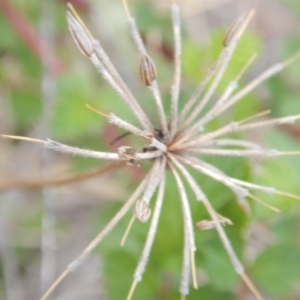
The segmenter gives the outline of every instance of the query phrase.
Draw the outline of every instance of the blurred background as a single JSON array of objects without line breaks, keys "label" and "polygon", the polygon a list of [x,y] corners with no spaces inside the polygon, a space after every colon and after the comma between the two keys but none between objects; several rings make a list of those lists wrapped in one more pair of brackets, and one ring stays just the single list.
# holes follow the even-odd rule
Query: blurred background
[{"label": "blurred background", "polygon": [[[37,299],[53,281],[80,253],[128,198],[146,172],[148,165],[123,167],[100,175],[104,161],[69,156],[44,150],[40,144],[0,139],[0,299],[15,300]],[[127,120],[135,121],[129,110],[76,47],[68,31],[65,18],[66,0],[38,1],[0,0],[0,133],[26,136],[43,139],[49,138],[69,145],[102,151],[114,151],[121,145],[133,145],[137,143],[136,138],[129,136],[111,146],[111,141],[124,132],[108,124],[104,119],[84,107],[87,103],[106,113],[113,112]],[[183,81],[180,101],[182,106],[220,52],[224,35],[232,22],[247,9],[256,8],[256,14],[241,42],[220,86],[219,93],[238,72],[253,53],[258,52],[258,58],[242,80],[243,85],[273,63],[284,60],[300,49],[300,2],[296,0],[209,0],[181,0],[183,44]],[[300,300],[300,203],[285,197],[256,194],[263,200],[279,208],[282,212],[277,214],[251,202],[252,215],[248,216],[239,208],[231,192],[208,178],[194,174],[218,212],[232,220],[235,225],[225,228],[249,275],[266,299]],[[52,299],[125,299],[132,281],[132,276],[144,244],[148,225],[135,224],[123,248],[119,244],[131,216],[130,212],[82,266],[58,287]],[[179,198],[172,178],[170,176],[157,236],[143,281],[138,285],[133,299],[179,299],[178,289],[181,271],[183,235]],[[149,115],[156,119],[151,97],[139,79],[137,54],[130,38],[121,1],[87,0],[70,0],[93,34],[98,37],[120,73]],[[196,291],[191,289],[188,299],[232,299],[249,300],[253,297],[234,272],[214,230],[196,233],[197,247],[196,257],[197,273],[200,288]],[[168,1],[131,0],[129,6],[157,68],[159,85],[164,95],[164,103],[167,108],[173,71],[173,40]],[[210,127],[217,127],[229,120],[238,120],[270,108],[274,117],[300,113],[300,61],[262,85]],[[209,161],[235,177],[275,187],[281,190],[300,195],[300,157],[286,157],[267,161],[211,158]],[[300,150],[300,125],[290,125],[249,134],[248,138],[268,147],[283,150]],[[208,217],[189,192],[194,222]]]}]

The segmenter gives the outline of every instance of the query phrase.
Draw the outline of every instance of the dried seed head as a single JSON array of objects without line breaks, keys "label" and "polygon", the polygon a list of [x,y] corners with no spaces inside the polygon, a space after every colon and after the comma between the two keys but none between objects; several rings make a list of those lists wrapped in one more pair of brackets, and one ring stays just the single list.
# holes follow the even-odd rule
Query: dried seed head
[{"label": "dried seed head", "polygon": [[137,219],[142,223],[146,223],[148,220],[151,214],[151,210],[148,205],[144,200],[138,200],[136,203],[135,210],[135,214]]},{"label": "dried seed head", "polygon": [[90,36],[86,31],[78,20],[68,11],[67,12],[67,21],[69,29],[69,30],[74,41],[79,50],[83,55],[88,57],[90,58],[94,52],[93,43]]},{"label": "dried seed head", "polygon": [[150,86],[152,83],[156,78],[156,70],[155,65],[153,61],[149,56],[145,54],[141,57],[140,66],[140,76],[142,81],[146,86]]},{"label": "dried seed head", "polygon": [[[92,109],[102,115],[110,122],[148,141],[143,153],[131,147],[125,146],[119,148],[118,153],[92,151],[64,145],[50,140],[44,141],[33,139],[29,140],[44,144],[45,148],[72,154],[103,159],[125,161],[129,164],[137,165],[141,159],[149,159],[154,165],[130,198],[108,224],[48,290],[42,299],[46,299],[49,295],[70,271],[74,271],[91,252],[124,216],[135,202],[135,213],[124,235],[123,244],[135,218],[145,224],[152,214],[148,204],[157,190],[156,202],[144,249],[134,276],[134,280],[127,299],[131,299],[133,292],[145,269],[154,240],[165,194],[165,174],[169,168],[175,180],[182,206],[184,226],[184,240],[183,263],[180,288],[183,300],[188,293],[190,277],[193,277],[193,285],[197,289],[196,270],[194,258],[195,244],[191,210],[186,189],[181,177],[185,178],[197,199],[201,201],[208,213],[210,220],[203,220],[195,224],[200,231],[216,228],[220,238],[235,270],[258,299],[263,299],[247,276],[222,226],[233,224],[230,220],[218,214],[209,200],[202,191],[196,179],[185,167],[190,167],[231,189],[243,209],[249,212],[251,208],[245,198],[249,197],[258,202],[262,202],[249,193],[248,189],[260,190],[268,193],[272,191],[276,194],[300,200],[299,196],[275,190],[272,188],[250,183],[230,177],[220,169],[203,160],[193,148],[209,151],[208,155],[227,155],[251,157],[254,151],[251,143],[229,138],[224,144],[223,136],[270,126],[290,123],[300,119],[300,115],[257,122],[249,122],[266,114],[266,112],[252,116],[240,121],[230,123],[211,132],[201,132],[206,124],[232,107],[264,80],[277,73],[300,57],[300,52],[281,63],[275,65],[268,69],[235,94],[233,92],[236,82],[243,73],[247,65],[229,85],[219,100],[205,111],[226,71],[242,33],[253,15],[253,10],[242,15],[228,31],[223,42],[225,47],[216,62],[187,102],[180,115],[178,105],[181,77],[181,37],[179,11],[176,1],[173,1],[172,12],[175,45],[174,56],[175,65],[173,80],[171,87],[171,102],[169,106],[169,118],[165,113],[159,89],[156,83],[156,72],[154,63],[148,55],[134,21],[131,17],[125,0],[123,0],[128,19],[131,34],[140,54],[140,75],[144,84],[150,88],[154,98],[160,122],[159,129],[156,129],[115,68],[100,44],[95,40],[77,14],[69,5],[71,13],[67,14],[70,31],[77,46],[84,55],[88,56],[96,68],[118,93],[137,118],[142,128],[137,127],[111,114],[107,115]],[[299,151],[291,152],[284,151],[277,154],[290,155],[299,155]],[[270,151],[258,148],[263,157]],[[279,210],[269,205],[264,205],[275,211]],[[200,94],[207,89],[205,96]],[[240,151],[235,148],[245,148]],[[195,108],[191,115],[188,113]],[[223,146],[227,149],[218,149]],[[177,168],[181,174],[177,173]]]}]

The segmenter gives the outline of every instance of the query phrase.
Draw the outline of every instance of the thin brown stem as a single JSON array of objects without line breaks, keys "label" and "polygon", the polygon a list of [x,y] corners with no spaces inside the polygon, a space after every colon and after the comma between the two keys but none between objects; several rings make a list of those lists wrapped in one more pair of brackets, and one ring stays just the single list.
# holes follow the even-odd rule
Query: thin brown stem
[{"label": "thin brown stem", "polygon": [[57,186],[76,183],[77,182],[87,180],[94,177],[99,176],[105,173],[112,171],[121,167],[127,163],[124,161],[116,161],[86,172],[65,177],[66,178],[59,178],[62,176],[56,176],[55,178],[51,178],[46,180],[35,180],[27,181],[23,180],[7,182],[1,183],[0,187],[0,191],[11,189],[37,189],[50,186]]}]

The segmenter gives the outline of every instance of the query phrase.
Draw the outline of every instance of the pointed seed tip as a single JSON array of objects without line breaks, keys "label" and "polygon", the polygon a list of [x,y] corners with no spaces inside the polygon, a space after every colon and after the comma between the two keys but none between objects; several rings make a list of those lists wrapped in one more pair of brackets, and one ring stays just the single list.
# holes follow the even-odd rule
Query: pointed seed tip
[{"label": "pointed seed tip", "polygon": [[25,137],[21,136],[9,135],[5,135],[1,134],[1,137],[6,138],[18,140],[20,140],[32,142],[45,144],[47,142],[45,141],[40,139]]}]

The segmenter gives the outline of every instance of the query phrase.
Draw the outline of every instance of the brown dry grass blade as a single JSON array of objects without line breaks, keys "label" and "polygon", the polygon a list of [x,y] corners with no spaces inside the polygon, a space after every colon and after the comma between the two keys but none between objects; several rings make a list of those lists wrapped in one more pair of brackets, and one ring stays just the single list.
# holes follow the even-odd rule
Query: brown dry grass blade
[{"label": "brown dry grass blade", "polygon": [[92,178],[117,169],[126,164],[126,162],[122,161],[116,161],[118,162],[113,162],[92,170],[79,174],[73,175],[63,178],[53,178],[46,180],[33,180],[27,181],[23,180],[19,180],[3,183],[0,186],[0,191],[11,189],[37,189],[50,186],[57,186],[74,183]]}]

